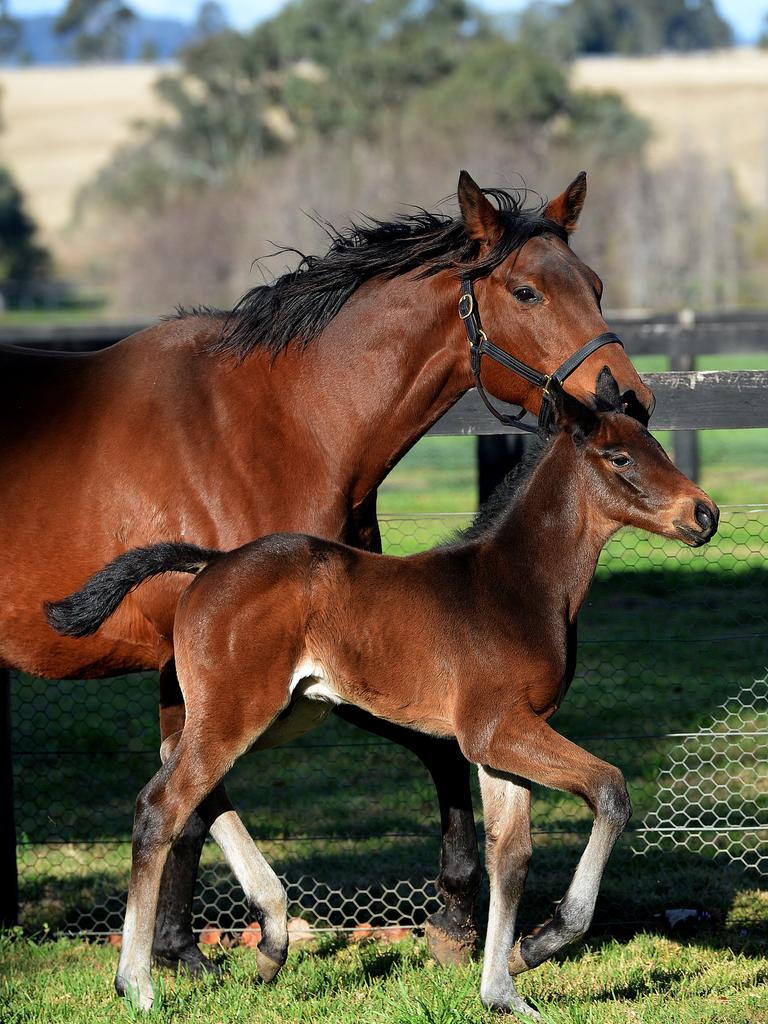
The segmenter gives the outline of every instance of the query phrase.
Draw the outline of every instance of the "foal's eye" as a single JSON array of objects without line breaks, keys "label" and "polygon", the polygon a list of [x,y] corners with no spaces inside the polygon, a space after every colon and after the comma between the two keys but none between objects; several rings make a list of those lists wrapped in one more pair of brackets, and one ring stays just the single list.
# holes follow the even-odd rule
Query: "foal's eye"
[{"label": "foal's eye", "polygon": [[619,453],[609,457],[610,463],[616,468],[622,469],[627,467],[632,463],[632,459],[627,454]]},{"label": "foal's eye", "polygon": [[517,301],[523,304],[533,304],[540,301],[540,297],[536,290],[529,286],[522,286],[513,290],[512,295]]}]

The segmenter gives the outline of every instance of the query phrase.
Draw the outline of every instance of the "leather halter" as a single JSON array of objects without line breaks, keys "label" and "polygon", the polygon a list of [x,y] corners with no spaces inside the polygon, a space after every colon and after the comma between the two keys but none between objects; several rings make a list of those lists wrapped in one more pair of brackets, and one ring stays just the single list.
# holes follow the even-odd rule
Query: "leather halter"
[{"label": "leather halter", "polygon": [[[470,360],[476,388],[482,400],[491,413],[505,425],[545,437],[549,436],[553,410],[550,388],[553,381],[560,386],[596,350],[608,344],[616,343],[624,347],[621,340],[614,332],[605,332],[587,342],[569,357],[552,374],[545,374],[533,368],[497,346],[489,340],[481,326],[479,311],[471,278],[464,273],[461,277],[461,294],[458,305],[459,317],[463,320],[470,346]],[[517,415],[504,414],[491,403],[481,382],[481,361],[483,356],[488,356],[543,391],[537,426],[532,426],[521,421],[527,412],[523,407]]]}]

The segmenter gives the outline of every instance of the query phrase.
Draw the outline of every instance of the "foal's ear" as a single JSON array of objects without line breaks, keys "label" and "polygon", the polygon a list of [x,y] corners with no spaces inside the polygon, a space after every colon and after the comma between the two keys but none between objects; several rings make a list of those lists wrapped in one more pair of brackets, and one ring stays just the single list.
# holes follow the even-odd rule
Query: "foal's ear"
[{"label": "foal's ear", "polygon": [[491,245],[495,242],[501,232],[501,224],[498,210],[487,198],[483,192],[466,170],[462,170],[459,177],[457,195],[465,230],[471,239]]},{"label": "foal's ear", "polygon": [[572,233],[575,229],[586,198],[587,189],[586,172],[582,170],[568,186],[563,193],[550,201],[543,212],[545,216],[565,229],[568,234]]},{"label": "foal's ear", "polygon": [[602,368],[597,378],[595,392],[598,407],[601,411],[624,412],[623,400],[617,383],[609,367],[607,365]]},{"label": "foal's ear", "polygon": [[596,412],[566,392],[558,382],[552,381],[549,386],[549,390],[554,410],[554,421],[559,429],[572,435],[577,442],[583,441],[597,427],[598,419]]}]

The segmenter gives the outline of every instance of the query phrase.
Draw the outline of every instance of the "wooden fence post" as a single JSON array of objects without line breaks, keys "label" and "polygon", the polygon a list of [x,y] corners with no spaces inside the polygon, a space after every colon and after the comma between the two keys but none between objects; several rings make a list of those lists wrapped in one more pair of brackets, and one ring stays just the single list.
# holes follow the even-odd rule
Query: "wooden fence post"
[{"label": "wooden fence post", "polygon": [[[695,326],[695,314],[693,310],[687,309],[679,311],[678,320],[681,330],[672,336],[670,347],[670,370],[686,372],[695,370],[695,358],[687,341],[689,334]],[[675,466],[694,482],[698,483],[700,471],[699,442],[698,432],[694,430],[676,430],[673,435],[673,451]]]},{"label": "wooden fence post", "polygon": [[16,837],[14,807],[11,738],[11,678],[8,670],[0,670],[0,927],[12,927],[18,923],[18,880],[16,856]]}]

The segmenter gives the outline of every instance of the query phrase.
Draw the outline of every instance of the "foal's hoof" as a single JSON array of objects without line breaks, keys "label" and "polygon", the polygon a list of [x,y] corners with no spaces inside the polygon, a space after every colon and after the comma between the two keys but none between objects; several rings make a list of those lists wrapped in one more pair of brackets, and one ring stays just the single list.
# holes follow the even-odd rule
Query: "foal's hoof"
[{"label": "foal's hoof", "polygon": [[540,1021],[542,1018],[538,1011],[531,1007],[521,996],[517,996],[511,1001],[510,1008],[518,1013],[529,1017],[535,1021]]},{"label": "foal's hoof", "polygon": [[476,931],[471,927],[464,932],[449,932],[435,923],[434,919],[430,919],[425,926],[425,932],[429,953],[441,966],[459,966],[464,965],[472,961],[475,955],[478,937]]},{"label": "foal's hoof", "polygon": [[535,1021],[539,1021],[542,1019],[540,1014],[523,999],[519,995],[515,994],[509,1000],[502,1002],[487,1002],[483,999],[483,1004],[487,1010],[501,1014],[508,1014],[512,1012],[526,1016]]},{"label": "foal's hoof", "polygon": [[219,966],[213,963],[201,952],[196,944],[192,943],[181,950],[166,952],[153,951],[153,958],[158,966],[169,968],[188,973],[193,978],[199,978],[209,976],[218,977],[222,974]]},{"label": "foal's hoof", "polygon": [[134,973],[129,971],[125,973],[118,973],[115,978],[115,988],[118,995],[124,997],[130,1005],[146,1012],[152,1008],[154,1000],[154,994],[149,971],[143,971]]},{"label": "foal's hoof", "polygon": [[510,953],[508,960],[508,966],[509,974],[513,976],[520,974],[530,969],[530,965],[524,960],[521,949],[522,938],[515,945]]}]

